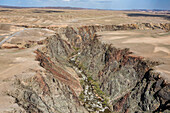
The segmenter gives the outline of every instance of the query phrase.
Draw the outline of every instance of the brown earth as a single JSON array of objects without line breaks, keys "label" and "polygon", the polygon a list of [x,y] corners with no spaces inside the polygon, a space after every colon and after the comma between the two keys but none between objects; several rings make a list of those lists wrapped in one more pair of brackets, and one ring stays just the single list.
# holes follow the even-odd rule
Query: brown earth
[{"label": "brown earth", "polygon": [[[135,24],[133,25],[144,23],[170,23],[168,14],[155,14],[155,12],[116,11],[90,10],[84,10],[40,9],[7,9],[10,11],[4,12],[0,12],[0,41],[5,38],[7,38],[16,32],[23,30],[23,32],[13,37],[4,44],[0,51],[0,112],[11,111],[16,113],[21,112],[35,112],[46,111],[50,112],[58,110],[62,110],[59,112],[78,112],[86,113],[87,111],[80,103],[77,99],[82,89],[79,82],[81,78],[72,67],[68,63],[67,59],[76,48],[72,46],[76,46],[87,47],[80,44],[87,40],[83,36],[94,38],[95,35],[91,31],[91,27],[85,27],[91,25],[112,25]],[[100,40],[104,43],[110,43],[119,48],[130,48],[134,55],[128,56],[126,58],[133,59],[135,63],[137,59],[142,59],[137,55],[156,61],[164,62],[165,64],[155,67],[156,70],[165,73],[160,75],[167,81],[169,81],[170,53],[170,34],[162,29],[150,30],[151,29],[137,30],[127,30],[125,31],[103,31],[98,33]],[[116,95],[120,92],[121,94],[117,96],[110,94],[118,99],[121,97],[120,101],[116,100],[118,104],[114,106],[116,110],[122,109],[128,98],[131,94],[126,91],[121,91],[120,88]],[[111,91],[105,91],[105,86],[111,88],[113,86],[106,85],[104,80],[108,76],[103,76],[105,71],[112,65],[108,63],[100,73],[98,73],[100,66],[97,71],[94,69],[98,75],[101,75],[100,81],[104,83],[101,87],[106,93]],[[117,51],[117,56],[111,56],[110,60],[121,60],[124,51]],[[48,46],[52,47],[48,51],[39,49]],[[161,91],[162,86],[158,88],[161,92],[161,94],[165,94],[164,87]],[[29,99],[25,99],[27,94],[32,94]],[[164,82],[158,82],[154,79],[157,86]],[[84,60],[84,63],[91,60],[90,57]],[[38,104],[41,100],[46,104],[43,105]],[[34,52],[38,49],[42,50],[36,54]],[[74,28],[78,26],[86,26],[82,28]],[[22,82],[20,83],[14,83],[18,80]],[[50,101],[59,101],[59,103],[55,103]],[[73,26],[73,28],[67,28],[67,26]],[[122,29],[126,29],[126,26],[122,26]],[[162,96],[161,99],[165,97],[168,98],[168,96]],[[15,92],[15,94],[11,94],[10,92]],[[71,34],[77,33],[76,36]],[[58,37],[57,33],[61,33]],[[117,79],[113,82],[117,83]],[[16,84],[20,85],[16,88]],[[166,102],[162,104],[166,106]],[[5,10],[2,7],[0,10]],[[125,65],[124,62],[120,65]],[[112,81],[105,80],[107,81],[111,83]],[[11,49],[4,49],[6,48],[13,48]],[[44,52],[43,55],[39,53]],[[95,59],[91,61],[96,62]],[[37,103],[31,104],[36,101]],[[84,53],[88,56],[88,53]],[[141,71],[145,72],[145,69]],[[53,106],[50,108],[47,106]],[[37,93],[38,97],[35,96]],[[72,37],[77,37],[76,39]]]},{"label": "brown earth", "polygon": [[[35,9],[9,9],[9,11],[5,12],[0,12],[0,23],[18,25],[30,25],[30,26],[34,25],[47,27],[45,26],[54,26],[79,25],[92,25],[97,24],[101,25],[102,24],[106,25],[113,24],[121,24],[140,23],[167,23],[169,22],[168,18],[169,14],[163,14],[165,13],[159,14],[155,14],[155,12],[148,12],[122,11],[116,11],[96,10],[76,10],[48,9],[39,9],[33,8]],[[2,8],[1,8],[0,10],[6,10]]]}]

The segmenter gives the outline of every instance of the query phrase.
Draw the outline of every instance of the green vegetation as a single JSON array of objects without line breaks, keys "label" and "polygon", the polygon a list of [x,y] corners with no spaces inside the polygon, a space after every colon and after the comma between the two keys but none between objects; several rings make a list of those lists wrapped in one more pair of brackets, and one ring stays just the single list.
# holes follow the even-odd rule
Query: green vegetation
[{"label": "green vegetation", "polygon": [[80,69],[81,69],[84,71],[88,69],[85,67],[84,67],[83,63],[78,63],[77,67]]},{"label": "green vegetation", "polygon": [[85,97],[83,96],[85,96],[83,92],[81,92],[81,94],[79,96],[80,101],[84,102]]},{"label": "green vegetation", "polygon": [[83,69],[83,64],[81,63],[79,63],[78,66],[79,69]]},{"label": "green vegetation", "polygon": [[94,80],[93,79],[91,76],[90,76],[89,75],[87,79],[89,82]]},{"label": "green vegetation", "polygon": [[104,92],[100,89],[100,86],[98,82],[93,81],[92,84],[94,87],[94,89],[99,96],[103,97],[104,96]]},{"label": "green vegetation", "polygon": [[74,51],[74,52],[71,53],[71,56],[73,56],[77,54],[78,54],[78,53],[80,49],[80,48],[73,47]]},{"label": "green vegetation", "polygon": [[74,47],[73,48],[77,53],[80,49],[81,48]]},{"label": "green vegetation", "polygon": [[81,87],[82,86],[86,85],[85,84],[84,80],[80,80]]},{"label": "green vegetation", "polygon": [[[108,105],[108,100],[106,98],[105,94],[100,88],[100,83],[93,79],[92,74],[88,72],[87,68],[85,67],[84,66],[82,62],[77,62],[77,64],[76,64],[79,69],[83,70],[83,72],[86,76],[87,77],[87,81],[81,80],[80,81],[81,86],[83,87],[88,84],[91,86],[92,86],[93,92],[93,93],[97,95],[99,100],[103,103],[101,104],[105,107],[110,105]],[[83,101],[81,102],[86,103],[85,100],[85,98],[84,91],[82,91],[79,97],[80,101]],[[97,107],[96,109],[98,109]]]},{"label": "green vegetation", "polygon": [[87,78],[89,83],[93,86],[95,92],[98,96],[103,98],[104,99],[102,103],[104,107],[107,106],[108,106],[108,98],[107,100],[105,94],[100,88],[100,83],[94,80],[93,80],[92,76],[88,76],[88,78]]},{"label": "green vegetation", "polygon": [[104,98],[104,101],[102,103],[104,107],[109,106],[108,103],[108,99]]},{"label": "green vegetation", "polygon": [[100,89],[100,85],[97,81],[93,80],[92,76],[88,76],[88,78],[87,78],[89,83],[93,86],[95,93],[99,95],[97,96],[103,97],[104,96],[104,92]]},{"label": "green vegetation", "polygon": [[71,56],[74,56],[75,54],[75,52],[71,53]]}]

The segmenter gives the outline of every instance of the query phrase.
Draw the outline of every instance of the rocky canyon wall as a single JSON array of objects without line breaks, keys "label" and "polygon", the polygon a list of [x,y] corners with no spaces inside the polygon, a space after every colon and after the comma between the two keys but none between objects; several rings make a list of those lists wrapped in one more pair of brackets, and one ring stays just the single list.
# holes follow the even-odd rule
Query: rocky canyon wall
[{"label": "rocky canyon wall", "polygon": [[112,31],[121,30],[144,29],[161,29],[166,31],[170,31],[170,24],[153,24],[146,23],[142,24],[111,25],[99,26],[88,26],[76,27],[54,28],[48,28],[56,31],[56,35],[47,38],[44,42],[45,47],[39,49],[35,52],[37,55],[36,59],[45,70],[36,72],[38,73],[32,78],[25,80],[17,80],[16,84],[17,90],[9,94],[16,99],[16,103],[24,108],[26,112],[61,113],[68,113],[105,112],[103,113],[120,112],[169,112],[169,108],[170,92],[169,93],[170,84],[165,82],[165,80],[161,78],[159,73],[156,72],[151,68],[160,64],[157,62],[153,62],[146,60],[142,57],[134,56],[130,50],[126,48],[124,49],[117,49],[111,45],[103,44],[99,41],[95,33],[99,31]]}]

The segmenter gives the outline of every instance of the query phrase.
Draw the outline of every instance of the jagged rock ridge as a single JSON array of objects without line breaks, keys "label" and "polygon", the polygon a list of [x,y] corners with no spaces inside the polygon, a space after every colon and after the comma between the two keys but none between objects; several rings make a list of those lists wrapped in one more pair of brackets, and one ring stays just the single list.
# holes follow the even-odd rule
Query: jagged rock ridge
[{"label": "jagged rock ridge", "polygon": [[[82,91],[86,89],[80,85],[81,74],[79,77],[74,77],[67,68],[73,68],[73,64],[68,61],[73,58],[74,66],[78,67],[87,77],[91,77],[92,81],[89,80],[90,84],[93,85],[93,81],[99,82],[99,86],[102,91],[105,95],[100,95],[98,91],[93,91],[97,96],[101,101],[105,98],[108,99],[107,103],[102,103],[109,107],[109,111],[103,111],[106,112],[110,112],[114,111],[119,112],[159,112],[161,111],[168,112],[170,99],[168,90],[170,85],[165,82],[152,68],[154,66],[160,64],[157,62],[153,62],[146,60],[143,58],[132,55],[129,49],[125,49],[121,50],[113,47],[111,45],[103,44],[97,39],[95,32],[100,31],[128,30],[131,29],[162,29],[168,31],[170,30],[170,24],[145,24],[136,24],[118,25],[96,26],[71,27],[61,28],[50,28],[57,31],[57,35],[47,38],[45,42],[46,46],[45,48],[42,48],[36,51],[37,55],[37,60],[40,61],[40,65],[47,70],[44,72],[37,72],[37,75],[33,78],[27,79],[29,80],[19,81],[16,86],[17,86],[18,90],[14,93],[9,94],[15,98],[17,103],[21,106],[28,112],[47,112],[52,113],[59,112],[73,113],[77,112],[79,113],[90,112],[89,108],[93,107],[88,103],[94,103],[92,102],[82,101],[78,98]],[[99,110],[97,108],[92,112],[96,112]]]}]

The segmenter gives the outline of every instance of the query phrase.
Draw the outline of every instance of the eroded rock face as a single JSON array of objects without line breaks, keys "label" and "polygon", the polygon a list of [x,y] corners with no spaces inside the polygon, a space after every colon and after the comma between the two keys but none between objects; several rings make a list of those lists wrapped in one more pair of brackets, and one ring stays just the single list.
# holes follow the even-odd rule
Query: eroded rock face
[{"label": "eroded rock face", "polygon": [[36,76],[33,78],[29,79],[25,81],[19,82],[18,85],[16,92],[12,94],[12,97],[16,98],[16,103],[24,108],[27,112],[31,112],[31,113],[35,112],[40,113],[64,113],[62,112],[71,113],[77,113],[75,112],[81,113],[85,113],[87,112],[80,104],[77,97],[71,87],[63,83],[50,73],[48,73],[38,72]]},{"label": "eroded rock face", "polygon": [[[108,99],[107,103],[102,103],[109,108],[109,111],[102,111],[105,112],[110,112],[114,111],[119,112],[158,112],[162,111],[164,112],[168,112],[169,104],[169,97],[170,93],[169,91],[170,85],[166,83],[163,79],[158,76],[160,75],[152,70],[152,67],[158,65],[158,62],[154,62],[148,61],[141,57],[133,56],[129,49],[123,49],[123,50],[115,48],[111,45],[103,44],[98,40],[95,31],[129,30],[127,29],[163,29],[169,31],[170,29],[170,24],[148,24],[143,24],[114,25],[102,26],[94,26],[72,27],[68,27],[60,29],[57,29],[57,34],[46,39],[45,43],[46,47],[36,51],[37,59],[42,67],[47,70],[44,72],[38,71],[36,76],[27,80],[20,81],[17,85],[17,89],[15,93],[11,93],[12,97],[16,98],[16,102],[21,106],[28,112],[35,112],[64,113],[77,113],[96,112],[100,111],[96,108],[95,111],[88,111],[91,106],[89,103],[93,104],[94,99],[89,102],[80,100],[79,96],[83,90],[86,90],[85,87],[80,85],[80,79],[83,80],[81,74],[81,73],[74,75],[72,71],[69,70],[69,68],[73,68],[73,64],[86,76],[91,78],[84,82],[90,86],[92,91],[96,96],[98,100]],[[94,81],[99,83],[100,90],[95,89]],[[98,95],[101,89],[104,95]],[[70,58],[73,62],[69,63]]]},{"label": "eroded rock face", "polygon": [[[169,87],[162,78],[159,78],[159,74],[154,72],[153,70],[149,70],[149,71],[145,73],[144,78],[139,82],[136,85],[129,93],[130,93],[124,104],[122,104],[122,108],[118,110],[122,112],[126,110],[131,111],[141,112],[145,111],[150,112],[168,112],[168,103],[169,99],[165,97],[167,96],[165,95],[164,96],[164,97],[159,96],[162,90],[168,89],[166,88]],[[165,98],[167,99],[165,100],[163,101],[163,98]],[[167,93],[165,90],[164,93],[167,94]]]}]

